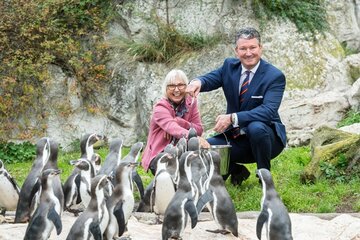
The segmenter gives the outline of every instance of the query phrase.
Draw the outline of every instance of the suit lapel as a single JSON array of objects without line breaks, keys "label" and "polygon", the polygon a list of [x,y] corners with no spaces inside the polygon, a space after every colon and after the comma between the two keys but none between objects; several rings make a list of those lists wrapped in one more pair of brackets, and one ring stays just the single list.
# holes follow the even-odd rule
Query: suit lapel
[{"label": "suit lapel", "polygon": [[239,96],[240,86],[240,80],[242,68],[240,63],[239,65],[240,65],[239,67],[233,76],[234,76],[232,80],[233,84],[233,93],[235,97],[235,105],[236,109],[240,110],[240,100]]}]

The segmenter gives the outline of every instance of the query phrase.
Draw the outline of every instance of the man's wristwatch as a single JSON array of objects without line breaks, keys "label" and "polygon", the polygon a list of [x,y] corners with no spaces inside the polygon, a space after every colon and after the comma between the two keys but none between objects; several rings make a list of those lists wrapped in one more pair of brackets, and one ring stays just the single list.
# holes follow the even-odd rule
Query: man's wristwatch
[{"label": "man's wristwatch", "polygon": [[231,116],[231,122],[233,125],[236,121],[236,113],[232,113]]}]

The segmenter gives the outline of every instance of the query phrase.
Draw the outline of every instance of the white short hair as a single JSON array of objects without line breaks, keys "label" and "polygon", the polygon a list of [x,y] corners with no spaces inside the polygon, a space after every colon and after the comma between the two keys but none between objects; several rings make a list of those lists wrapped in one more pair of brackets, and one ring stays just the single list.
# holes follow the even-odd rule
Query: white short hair
[{"label": "white short hair", "polygon": [[166,76],[164,80],[162,88],[164,96],[166,97],[167,96],[166,91],[168,85],[174,83],[176,79],[178,79],[182,80],[184,84],[188,85],[189,80],[185,73],[181,70],[177,69],[172,69]]}]

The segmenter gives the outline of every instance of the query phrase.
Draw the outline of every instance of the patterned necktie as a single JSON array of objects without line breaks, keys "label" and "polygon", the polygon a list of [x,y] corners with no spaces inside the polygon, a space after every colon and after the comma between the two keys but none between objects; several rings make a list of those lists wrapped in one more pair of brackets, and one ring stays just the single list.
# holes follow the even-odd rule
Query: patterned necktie
[{"label": "patterned necktie", "polygon": [[241,87],[240,94],[240,102],[241,104],[244,100],[245,94],[248,90],[248,88],[250,80],[250,71],[247,70],[245,73],[246,73],[246,76]]}]

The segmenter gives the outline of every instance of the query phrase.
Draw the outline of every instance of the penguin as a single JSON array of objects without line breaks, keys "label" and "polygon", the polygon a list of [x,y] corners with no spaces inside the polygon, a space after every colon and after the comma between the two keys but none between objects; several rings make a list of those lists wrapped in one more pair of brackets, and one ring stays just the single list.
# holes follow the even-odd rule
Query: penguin
[{"label": "penguin", "polygon": [[91,237],[97,240],[103,239],[103,235],[108,224],[109,220],[109,214],[106,205],[104,193],[104,187],[108,185],[108,175],[96,175],[91,182],[91,200],[88,206],[84,212],[76,219],[71,228],[67,236],[66,240],[83,239],[90,239]]},{"label": "penguin", "polygon": [[152,205],[151,198],[154,184],[154,180],[153,178],[146,188],[144,192],[144,196],[140,201],[138,206],[136,210],[136,212],[151,212],[152,210]]},{"label": "penguin", "polygon": [[109,151],[109,152],[106,157],[104,162],[99,171],[98,174],[105,174],[109,176],[111,176],[114,170],[120,163],[122,155],[122,151],[123,141],[121,138],[115,138],[110,142]]},{"label": "penguin", "polygon": [[[50,155],[48,160],[45,166],[44,165],[44,170],[49,169],[53,169],[58,170],[58,162],[57,164],[58,156],[58,143],[54,140],[50,138],[49,140],[50,146]],[[52,185],[52,187],[55,195],[58,199],[60,203],[61,207],[60,213],[64,212],[63,211],[64,201],[64,195],[60,176],[58,173],[52,180],[53,187]]]},{"label": "penguin", "polygon": [[80,158],[80,159],[73,161],[69,162],[73,165],[80,170],[79,177],[80,175],[80,184],[79,191],[82,201],[83,204],[85,208],[87,207],[91,199],[90,193],[91,191],[91,180],[95,175],[95,170],[90,160],[84,158]]},{"label": "penguin", "polygon": [[182,154],[180,161],[180,165],[179,169],[180,177],[178,188],[175,194],[165,211],[164,218],[162,226],[162,239],[165,240],[170,239],[168,238],[180,239],[184,230],[186,226],[188,214],[191,219],[191,227],[193,228],[196,226],[198,217],[197,210],[194,204],[193,199],[195,195],[195,190],[192,184],[191,162],[194,157],[197,157],[197,155],[190,151]]},{"label": "penguin", "polygon": [[40,187],[41,183],[39,177],[50,156],[50,143],[48,138],[45,137],[38,140],[36,147],[36,158],[29,173],[26,178],[21,188],[19,195],[19,199],[17,203],[17,206],[15,214],[15,218],[14,223],[23,223],[29,221],[31,212],[33,212],[31,208],[32,206],[33,200]]},{"label": "penguin", "polygon": [[187,151],[187,139],[185,137],[181,137],[177,143],[176,146],[178,150],[178,158],[180,159],[182,154]]},{"label": "penguin", "polygon": [[[230,232],[236,237],[238,237],[238,221],[236,213],[235,207],[229,194],[226,189],[224,181],[220,173],[220,156],[217,152],[213,151],[208,151],[207,155],[209,160],[213,162],[213,169],[212,176],[209,176],[210,180],[205,188],[207,191],[204,195],[205,198],[208,194],[212,195],[208,198],[209,200],[209,209],[212,215],[214,220],[220,229],[214,230],[206,230],[210,232],[226,234]],[[198,213],[201,209],[197,206]]]},{"label": "penguin", "polygon": [[165,153],[158,154],[159,159],[157,162],[157,170],[154,179],[153,188],[151,198],[151,206],[156,215],[164,215],[167,207],[175,194],[177,187],[171,174],[168,172],[167,167],[168,164],[175,160],[173,155]]},{"label": "penguin", "polygon": [[42,240],[46,240],[50,238],[51,232],[55,226],[57,234],[58,235],[62,232],[61,211],[62,206],[59,200],[55,195],[53,189],[53,180],[60,174],[60,170],[56,169],[47,169],[42,172],[41,178],[41,183],[42,189],[40,199],[40,203],[34,214],[31,218],[25,233],[24,240],[31,240],[35,239]]},{"label": "penguin", "polygon": [[193,181],[197,190],[197,193],[194,200],[196,205],[199,198],[205,191],[204,187],[204,183],[208,178],[209,177],[208,172],[208,163],[205,158],[204,154],[204,150],[200,150],[200,143],[198,137],[193,137],[188,140],[188,151],[193,151],[197,153],[198,153],[198,157],[193,160],[191,165]]},{"label": "penguin", "polygon": [[[138,161],[144,144],[141,142],[136,142],[136,143],[132,145],[129,152],[121,161],[124,162],[136,162]],[[135,183],[140,195],[141,200],[144,196],[144,188],[142,180],[136,169],[135,168],[132,172],[132,179]]]},{"label": "penguin", "polygon": [[20,190],[15,180],[5,168],[3,163],[1,159],[0,161],[0,211],[2,208],[2,215],[6,216],[5,215],[6,211],[8,211],[15,210],[19,198],[19,194]]},{"label": "penguin", "polygon": [[[63,186],[64,197],[65,201],[64,204],[64,208],[69,211],[72,212],[76,215],[78,211],[71,209],[71,206],[81,203],[81,197],[79,191],[81,178],[79,174],[80,170],[81,169],[75,168],[66,180]],[[94,149],[93,145],[99,141],[105,138],[104,136],[96,134],[95,132],[91,134],[86,134],[81,138],[80,142],[80,146],[81,154],[80,158],[84,158],[89,160],[94,159],[93,157],[94,153]],[[95,163],[92,162],[94,166],[95,168]]]},{"label": "penguin", "polygon": [[262,189],[263,195],[261,201],[261,211],[258,217],[256,227],[256,232],[258,239],[261,239],[261,234],[264,222],[266,226],[267,238],[269,240],[292,240],[291,221],[287,209],[283,203],[275,188],[273,180],[270,171],[264,168],[262,168],[257,170],[257,174],[262,183]]},{"label": "penguin", "polygon": [[117,183],[114,189],[113,194],[108,198],[106,203],[109,213],[109,223],[104,234],[106,239],[110,240],[114,238],[119,237],[123,235],[127,228],[127,223],[133,211],[135,202],[133,194],[133,184],[131,174],[134,169],[138,164],[134,162],[121,162],[119,166],[116,169],[115,177]]}]

